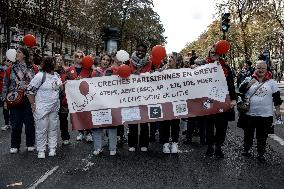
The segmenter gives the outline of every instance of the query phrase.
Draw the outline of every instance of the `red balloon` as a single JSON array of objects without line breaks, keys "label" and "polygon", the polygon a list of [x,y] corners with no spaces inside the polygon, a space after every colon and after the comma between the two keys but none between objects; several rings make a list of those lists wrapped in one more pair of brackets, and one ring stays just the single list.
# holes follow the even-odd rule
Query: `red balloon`
[{"label": "red balloon", "polygon": [[119,66],[117,72],[118,70],[118,75],[122,78],[128,78],[131,74],[131,69],[128,65],[124,64],[123,64]]},{"label": "red balloon", "polygon": [[215,45],[215,52],[220,55],[225,54],[230,50],[230,43],[228,41],[224,40],[219,40]]},{"label": "red balloon", "polygon": [[120,67],[114,66],[111,67],[112,73],[112,75],[118,75],[118,68]]},{"label": "red balloon", "polygon": [[36,39],[32,34],[28,34],[24,36],[23,41],[26,46],[31,47],[35,46],[36,44]]},{"label": "red balloon", "polygon": [[89,86],[87,82],[86,81],[82,81],[79,86],[80,93],[85,96],[89,93]]},{"label": "red balloon", "polygon": [[160,60],[160,61],[166,57],[166,52],[165,47],[164,47],[160,45],[157,45],[153,47],[152,50],[152,55],[154,59],[159,60]]},{"label": "red balloon", "polygon": [[88,55],[89,56],[86,56],[83,58],[81,63],[83,68],[87,69],[91,69],[93,64],[94,64],[94,60],[93,60],[92,56]]},{"label": "red balloon", "polygon": [[90,77],[90,69],[82,68],[80,73],[79,78],[86,78]]},{"label": "red balloon", "polygon": [[162,62],[162,59],[157,58],[155,57],[151,57],[152,64],[157,68],[159,68]]}]

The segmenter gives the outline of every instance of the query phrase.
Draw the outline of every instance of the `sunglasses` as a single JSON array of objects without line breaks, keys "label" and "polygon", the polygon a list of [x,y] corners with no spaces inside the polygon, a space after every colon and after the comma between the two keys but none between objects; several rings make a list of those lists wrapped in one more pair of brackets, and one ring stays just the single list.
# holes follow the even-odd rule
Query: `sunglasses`
[{"label": "sunglasses", "polygon": [[75,58],[83,58],[83,55],[75,55]]}]

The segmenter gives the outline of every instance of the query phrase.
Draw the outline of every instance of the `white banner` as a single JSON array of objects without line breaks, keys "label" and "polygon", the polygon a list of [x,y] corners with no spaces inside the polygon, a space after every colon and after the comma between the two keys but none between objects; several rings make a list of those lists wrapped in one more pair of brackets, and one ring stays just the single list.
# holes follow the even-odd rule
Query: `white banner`
[{"label": "white banner", "polygon": [[226,80],[221,66],[216,63],[212,63],[192,69],[174,69],[166,70],[162,72],[146,73],[138,75],[131,75],[128,79],[123,79],[118,76],[110,76],[89,78],[77,80],[69,80],[66,85],[66,91],[68,106],[70,113],[89,111],[102,110],[114,108],[135,107],[143,105],[160,104],[168,102],[175,103],[181,101],[185,101],[189,99],[203,98],[204,97],[221,102],[225,102],[226,95],[228,94],[228,89]]}]

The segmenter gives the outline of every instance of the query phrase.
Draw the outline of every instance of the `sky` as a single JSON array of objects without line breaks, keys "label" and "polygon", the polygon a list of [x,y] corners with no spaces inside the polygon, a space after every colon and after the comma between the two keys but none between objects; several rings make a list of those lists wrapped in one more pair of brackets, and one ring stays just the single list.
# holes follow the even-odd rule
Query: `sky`
[{"label": "sky", "polygon": [[166,47],[167,52],[179,52],[185,47],[187,43],[198,39],[198,36],[203,33],[212,22],[214,17],[215,9],[215,4],[213,0],[153,0],[154,4],[154,10],[160,15],[160,19],[165,29],[164,36],[168,37]]}]

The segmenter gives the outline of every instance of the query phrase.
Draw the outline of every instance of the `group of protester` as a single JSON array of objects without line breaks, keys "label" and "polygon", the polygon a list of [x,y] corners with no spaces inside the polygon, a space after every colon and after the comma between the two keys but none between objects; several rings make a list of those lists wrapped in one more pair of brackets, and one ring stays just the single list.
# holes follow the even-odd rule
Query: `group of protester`
[{"label": "group of protester", "polygon": [[[69,67],[65,65],[62,55],[48,56],[43,58],[39,67],[34,64],[28,49],[24,47],[18,47],[15,64],[5,58],[1,68],[3,83],[2,98],[5,123],[1,130],[12,128],[10,153],[14,154],[19,151],[21,143],[21,136],[23,124],[25,125],[26,143],[27,149],[30,153],[35,150],[35,145],[38,152],[38,158],[45,158],[48,145],[48,156],[55,156],[58,143],[58,129],[60,125],[61,137],[64,145],[70,144],[70,135],[68,129],[68,107],[64,88],[66,81],[84,78],[110,76],[116,73],[114,68],[122,64],[116,58],[107,53],[101,54],[98,65],[94,66],[90,69],[83,68],[81,64],[84,54],[81,50],[74,53],[75,63]],[[159,68],[153,65],[147,53],[147,45],[139,44],[128,62],[133,75],[147,72],[160,71],[167,69],[176,69],[183,67],[194,69],[199,66],[216,62],[221,65],[226,79],[231,103],[231,111],[192,118],[188,118],[188,125],[185,144],[191,144],[195,126],[199,128],[200,142],[207,145],[206,155],[210,157],[214,155],[223,159],[224,155],[222,148],[226,137],[228,122],[234,120],[235,113],[234,109],[238,99],[235,89],[233,75],[230,67],[215,51],[214,45],[210,48],[207,59],[201,59],[194,56],[182,64],[178,62],[175,54],[169,54],[166,59],[166,64]],[[244,130],[244,156],[249,156],[253,141],[255,129],[256,131],[258,158],[261,162],[264,158],[268,129],[272,125],[273,117],[273,102],[276,109],[276,116],[280,116],[280,106],[282,102],[277,84],[272,78],[265,62],[260,60],[256,62],[255,70],[248,75],[240,85],[239,91],[243,94],[243,100],[246,98],[250,100],[250,108],[248,112],[241,116]],[[178,147],[180,132],[180,119],[175,119],[152,123],[129,124],[128,141],[129,152],[133,152],[138,150],[147,151],[151,140],[155,139],[156,130],[159,129],[159,139],[163,146],[162,153],[179,153]],[[94,146],[93,155],[99,155],[103,149],[102,138],[104,132],[102,128],[80,130],[76,140],[80,141],[84,139],[89,142],[93,142]],[[107,128],[110,155],[116,155],[117,149],[117,136],[124,137],[124,125]],[[23,102],[16,106],[8,106],[7,99],[8,94],[20,90],[24,91]],[[140,125],[140,133],[138,128]]]}]

